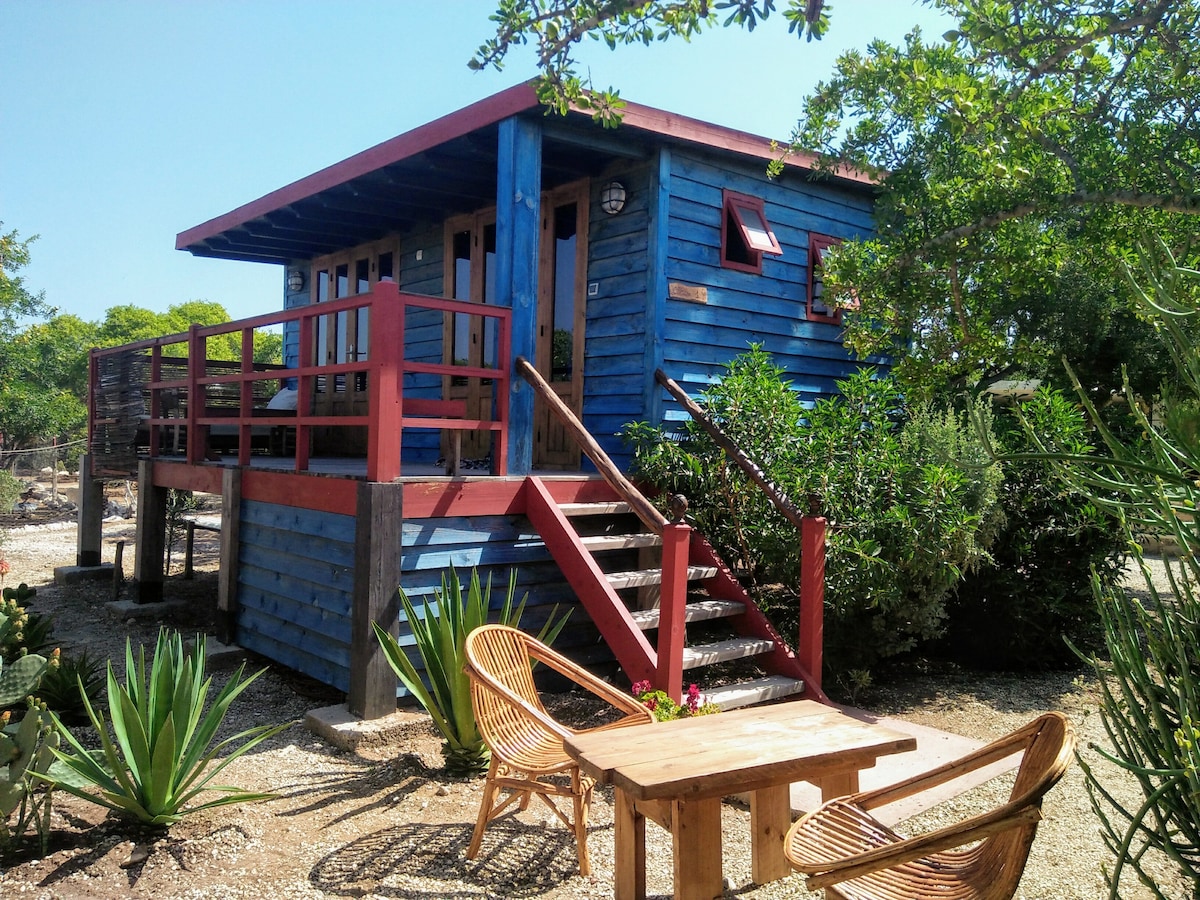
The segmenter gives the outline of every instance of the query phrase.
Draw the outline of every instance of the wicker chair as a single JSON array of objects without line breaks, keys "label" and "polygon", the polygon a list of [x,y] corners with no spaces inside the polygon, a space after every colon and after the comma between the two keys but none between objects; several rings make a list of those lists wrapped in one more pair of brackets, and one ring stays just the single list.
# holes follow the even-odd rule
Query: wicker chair
[{"label": "wicker chair", "polygon": [[[620,719],[587,731],[653,723],[653,714],[638,701],[593,676],[537,640],[514,628],[487,624],[469,633],[465,646],[474,710],[481,734],[492,754],[482,802],[467,856],[471,860],[478,854],[486,825],[518,799],[523,810],[536,793],[576,835],[580,875],[591,874],[586,844],[588,812],[594,783],[563,750],[563,739],[576,731],[556,722],[545,710],[532,679],[532,662],[542,663],[609,703],[623,714]],[[573,804],[573,821],[567,817],[550,797],[570,797]],[[547,776],[564,776],[567,784],[541,780]],[[510,792],[502,801],[501,791]]]},{"label": "wicker chair", "polygon": [[[1041,815],[1041,798],[1062,776],[1070,764],[1076,741],[1069,721],[1060,713],[1047,713],[1009,735],[961,759],[892,786],[830,800],[795,822],[785,838],[785,852],[794,869],[806,874],[809,890],[826,889],[826,897],[848,900],[917,900],[935,897],[943,900],[1009,900],[1017,889]],[[906,839],[876,820],[868,810],[924,791],[1021,751],[1025,751],[1007,804],[954,825]]]}]

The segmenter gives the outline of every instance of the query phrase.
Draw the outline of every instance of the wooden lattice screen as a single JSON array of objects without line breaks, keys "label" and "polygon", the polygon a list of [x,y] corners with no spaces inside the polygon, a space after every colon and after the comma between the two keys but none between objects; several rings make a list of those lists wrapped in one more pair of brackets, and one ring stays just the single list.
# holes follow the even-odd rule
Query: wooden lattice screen
[{"label": "wooden lattice screen", "polygon": [[94,386],[94,416],[90,450],[93,460],[93,472],[98,475],[133,477],[137,475],[139,431],[148,413],[149,358],[143,351],[126,351],[102,356],[97,359],[96,382]]}]

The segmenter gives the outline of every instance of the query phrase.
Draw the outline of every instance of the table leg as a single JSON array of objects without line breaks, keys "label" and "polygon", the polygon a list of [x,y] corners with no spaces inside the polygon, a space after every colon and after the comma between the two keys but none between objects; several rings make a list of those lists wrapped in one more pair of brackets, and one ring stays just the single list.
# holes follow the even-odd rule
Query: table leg
[{"label": "table leg", "polygon": [[622,790],[618,788],[614,790],[614,900],[646,900],[645,836],[645,817],[636,811],[634,801]]},{"label": "table leg", "polygon": [[859,774],[857,770],[829,775],[815,780],[821,790],[823,802],[838,797],[859,792]]},{"label": "table leg", "polygon": [[723,896],[721,822],[721,801],[719,797],[689,801],[677,800],[672,802],[672,833],[674,864],[675,900],[710,900]]},{"label": "table leg", "polygon": [[792,871],[784,853],[784,838],[790,826],[791,817],[790,800],[790,785],[784,784],[758,790],[751,793],[750,802],[752,865],[752,881],[756,884],[765,884],[788,876]]}]

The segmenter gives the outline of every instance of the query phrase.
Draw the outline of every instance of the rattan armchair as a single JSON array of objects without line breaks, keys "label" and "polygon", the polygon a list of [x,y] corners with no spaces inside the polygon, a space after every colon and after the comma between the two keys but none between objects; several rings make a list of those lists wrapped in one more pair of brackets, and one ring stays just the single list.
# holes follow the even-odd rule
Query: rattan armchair
[{"label": "rattan armchair", "polygon": [[[586,842],[588,813],[594,783],[563,750],[563,738],[580,731],[563,726],[545,711],[532,676],[532,662],[542,663],[615,707],[622,717],[587,731],[653,723],[653,714],[636,699],[603,682],[529,635],[507,626],[485,625],[469,633],[465,646],[473,705],[480,733],[492,753],[481,806],[467,855],[470,860],[478,854],[486,825],[517,800],[523,810],[536,794],[576,836],[580,874],[591,874]],[[568,818],[551,797],[571,798],[574,817]],[[563,776],[556,781],[542,780],[549,776]]]},{"label": "rattan armchair", "polygon": [[[935,897],[943,900],[1010,900],[1018,887],[1036,831],[1042,798],[1070,766],[1076,741],[1069,721],[1060,713],[1047,713],[1009,735],[961,759],[892,786],[830,800],[792,825],[785,839],[785,852],[794,869],[806,874],[809,890],[826,889],[826,897],[848,900],[918,900]],[[1023,755],[1008,802],[991,811],[938,830],[906,839],[875,819],[869,810],[929,789],[1022,751]]]}]

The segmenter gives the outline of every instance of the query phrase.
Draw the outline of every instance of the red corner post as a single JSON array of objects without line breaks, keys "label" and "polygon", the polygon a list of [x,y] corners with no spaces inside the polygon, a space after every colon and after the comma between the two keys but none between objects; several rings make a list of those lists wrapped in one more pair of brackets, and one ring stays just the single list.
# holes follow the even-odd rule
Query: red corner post
[{"label": "red corner post", "polygon": [[816,689],[821,690],[823,655],[823,617],[825,566],[826,519],[813,513],[802,518],[801,542],[800,605],[797,659],[812,680]]},{"label": "red corner post", "polygon": [[390,482],[399,477],[401,470],[401,455],[402,385],[404,349],[404,307],[400,300],[397,286],[390,282],[379,282],[373,289],[369,310],[371,333],[371,380],[369,395],[369,423],[367,474],[369,482]]},{"label": "red corner post", "polygon": [[686,641],[685,619],[687,596],[689,553],[692,529],[682,522],[670,522],[663,527],[661,599],[657,647],[656,688],[665,692],[677,703],[682,701],[683,652]]}]

